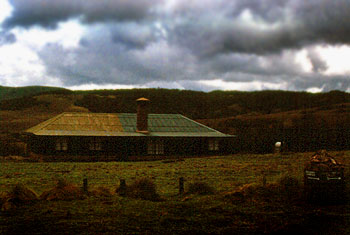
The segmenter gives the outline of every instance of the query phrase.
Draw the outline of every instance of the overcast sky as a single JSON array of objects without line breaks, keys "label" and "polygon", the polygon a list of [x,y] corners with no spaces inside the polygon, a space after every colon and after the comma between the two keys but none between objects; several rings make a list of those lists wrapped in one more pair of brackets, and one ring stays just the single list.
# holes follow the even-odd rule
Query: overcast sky
[{"label": "overcast sky", "polygon": [[350,0],[174,0],[0,0],[0,86],[15,86],[43,85],[82,89],[151,87],[187,89],[207,91],[214,90],[259,90],[270,89],[293,90],[304,90],[312,92],[339,90],[350,92]]}]

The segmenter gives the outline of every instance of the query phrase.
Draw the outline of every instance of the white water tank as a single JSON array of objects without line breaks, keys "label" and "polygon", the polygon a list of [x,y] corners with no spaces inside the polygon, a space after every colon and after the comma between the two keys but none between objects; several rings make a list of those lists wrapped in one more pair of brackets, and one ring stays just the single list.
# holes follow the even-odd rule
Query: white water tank
[{"label": "white water tank", "polygon": [[280,153],[281,149],[281,147],[282,143],[280,142],[276,142],[275,145],[275,153]]}]

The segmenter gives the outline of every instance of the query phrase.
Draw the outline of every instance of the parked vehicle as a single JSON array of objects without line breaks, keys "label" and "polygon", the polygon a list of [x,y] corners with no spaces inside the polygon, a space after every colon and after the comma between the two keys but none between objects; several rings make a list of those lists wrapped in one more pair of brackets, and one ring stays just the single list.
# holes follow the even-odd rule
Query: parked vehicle
[{"label": "parked vehicle", "polygon": [[306,196],[308,201],[311,202],[336,203],[339,203],[345,199],[345,189],[344,170],[344,166],[333,157],[328,154],[324,149],[314,154],[306,165],[304,171],[304,187]]}]

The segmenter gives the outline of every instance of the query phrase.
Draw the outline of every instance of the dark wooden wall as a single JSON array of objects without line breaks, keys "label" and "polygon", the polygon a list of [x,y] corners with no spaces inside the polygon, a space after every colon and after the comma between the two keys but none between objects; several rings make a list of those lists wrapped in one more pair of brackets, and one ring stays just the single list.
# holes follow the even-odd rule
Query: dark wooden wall
[{"label": "dark wooden wall", "polygon": [[93,137],[66,137],[68,144],[68,149],[65,151],[59,151],[55,149],[56,139],[63,137],[41,136],[32,136],[28,139],[28,143],[30,151],[35,153],[47,155],[82,155],[86,156],[93,155],[93,156],[100,155],[114,155],[122,159],[128,156],[147,156],[147,143],[150,138],[162,140],[164,144],[164,155],[180,155],[186,155],[190,156],[195,155],[206,155],[225,154],[232,153],[235,149],[234,138],[219,138],[219,144],[220,148],[219,151],[208,151],[208,144],[209,138],[201,137],[94,137],[96,138],[100,138],[102,146],[102,150],[89,150],[89,142]]}]

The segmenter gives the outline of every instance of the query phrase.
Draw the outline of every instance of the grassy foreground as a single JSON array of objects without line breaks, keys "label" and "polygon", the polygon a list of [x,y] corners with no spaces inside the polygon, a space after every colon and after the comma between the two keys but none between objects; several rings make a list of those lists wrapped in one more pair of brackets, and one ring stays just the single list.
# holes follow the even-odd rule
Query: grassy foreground
[{"label": "grassy foreground", "polygon": [[[35,163],[2,161],[0,171],[0,193],[8,191],[16,184],[20,183],[32,189],[39,195],[56,185],[59,178],[81,186],[84,178],[88,179],[89,191],[101,186],[113,192],[111,196],[88,196],[81,200],[64,201],[60,200],[52,201],[41,200],[33,203],[23,205],[12,210],[0,212],[0,234],[7,234],[23,233],[40,234],[44,233],[55,234],[175,234],[225,234],[232,233],[241,234],[258,233],[307,232],[311,234],[350,234],[350,206],[348,202],[343,205],[317,205],[307,204],[301,197],[304,164],[311,157],[312,153],[300,153],[281,155],[236,155],[201,158],[189,158],[182,161],[125,162],[76,163],[41,162]],[[122,197],[114,193],[119,184],[119,179],[125,179],[127,185],[143,177],[151,178],[163,200],[156,202]],[[178,195],[178,180],[182,176],[185,180],[185,191],[187,191],[188,185],[195,182],[205,182],[215,190],[214,194],[202,195],[190,194]],[[301,183],[292,193],[284,192],[278,182],[283,176],[291,176]],[[346,164],[346,175],[349,176],[350,151],[329,153]],[[262,187],[264,173],[267,183]]]}]

